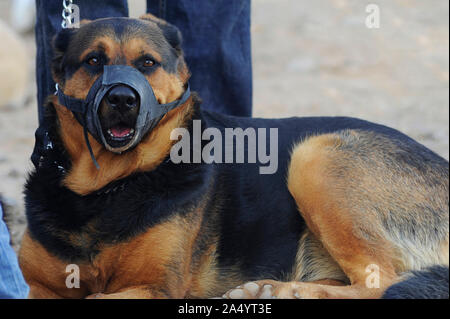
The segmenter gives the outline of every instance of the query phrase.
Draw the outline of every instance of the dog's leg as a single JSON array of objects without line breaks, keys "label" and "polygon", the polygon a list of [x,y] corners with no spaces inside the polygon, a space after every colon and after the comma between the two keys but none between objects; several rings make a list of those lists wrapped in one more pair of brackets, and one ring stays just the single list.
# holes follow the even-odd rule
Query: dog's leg
[{"label": "dog's leg", "polygon": [[51,254],[39,243],[31,237],[27,230],[22,240],[19,256],[19,263],[25,279],[30,288],[30,292],[28,298],[37,299],[45,299],[50,298],[54,299],[67,298],[82,298],[88,294],[88,290],[84,287],[79,288],[69,289],[66,284],[66,280],[69,275],[66,271],[68,263],[63,262]]},{"label": "dog's leg", "polygon": [[323,245],[351,282],[349,286],[333,286],[325,282],[310,283],[296,282],[257,281],[228,292],[225,297],[239,298],[380,298],[387,287],[396,282],[398,272],[440,263],[448,264],[448,252],[442,256],[442,247],[448,243],[448,166],[432,164],[419,156],[415,156],[415,149],[408,149],[376,134],[353,131],[346,131],[339,134],[331,134],[314,137],[299,145],[293,152],[288,178],[288,186],[310,230]]}]

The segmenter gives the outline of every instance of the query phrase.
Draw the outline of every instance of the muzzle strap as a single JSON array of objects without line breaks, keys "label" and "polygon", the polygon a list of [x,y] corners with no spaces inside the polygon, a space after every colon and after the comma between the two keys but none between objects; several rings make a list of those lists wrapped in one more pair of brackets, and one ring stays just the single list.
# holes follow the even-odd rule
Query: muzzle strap
[{"label": "muzzle strap", "polygon": [[64,106],[70,110],[70,111],[82,114],[86,114],[86,104],[85,100],[77,99],[66,95],[59,89],[57,93],[59,105],[60,104]]},{"label": "muzzle strap", "polygon": [[161,104],[159,105],[160,109],[158,111],[161,113],[156,115],[158,116],[162,116],[169,112],[171,110],[187,102],[187,101],[191,95],[190,87],[189,84],[188,84],[186,89],[184,93],[181,97],[181,98],[177,100],[170,103],[165,104]]},{"label": "muzzle strap", "polygon": [[[74,113],[75,117],[80,123],[83,127],[83,133],[86,144],[89,152],[94,164],[99,171],[100,167],[96,159],[89,141],[88,134],[88,129],[85,124],[87,120],[87,110],[86,106],[87,106],[86,100],[77,99],[66,95],[59,89],[57,93],[58,98],[58,102]],[[83,123],[81,123],[79,115],[82,115]]]},{"label": "muzzle strap", "polygon": [[89,104],[94,100],[97,92],[101,86],[102,82],[102,76],[100,76],[93,84],[87,95],[86,99],[78,99],[64,94],[62,90],[58,87],[57,94],[59,103],[67,108],[71,111],[80,114],[87,114]]},{"label": "muzzle strap", "polygon": [[[94,164],[98,171],[99,169],[100,171],[100,167],[96,159],[89,141],[88,134],[88,130],[86,125],[84,125],[83,128],[83,132],[86,144],[89,152]],[[86,124],[86,112],[84,115],[84,121]]]}]

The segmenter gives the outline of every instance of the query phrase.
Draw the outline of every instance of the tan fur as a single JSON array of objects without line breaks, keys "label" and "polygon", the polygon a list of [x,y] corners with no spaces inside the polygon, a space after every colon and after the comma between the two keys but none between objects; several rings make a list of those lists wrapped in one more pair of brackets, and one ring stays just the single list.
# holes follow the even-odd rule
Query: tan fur
[{"label": "tan fur", "polygon": [[156,49],[149,45],[147,42],[140,38],[132,38],[127,40],[125,44],[121,48],[122,53],[124,57],[126,57],[128,63],[143,55],[145,53],[150,54],[159,64],[162,60],[162,56],[156,51]]},{"label": "tan fur", "polygon": [[294,269],[292,274],[287,280],[292,281],[313,282],[326,279],[329,280],[336,280],[342,282],[348,282],[348,279],[334,259],[330,255],[321,242],[317,239],[314,236],[308,229],[301,237],[297,251]]},{"label": "tan fur", "polygon": [[191,288],[189,294],[193,296],[207,296],[212,297],[217,296],[216,292],[218,287],[217,286],[218,271],[216,251],[218,246],[214,244],[210,246],[208,250],[201,256],[199,263],[200,267],[196,270],[192,277]]},{"label": "tan fur", "polygon": [[[297,146],[293,151],[288,176],[288,187],[296,202],[310,230],[326,249],[350,280],[351,286],[343,287],[312,286],[295,282],[297,288],[306,294],[318,295],[322,294],[334,298],[379,297],[387,287],[396,281],[398,273],[414,269],[420,269],[420,262],[423,268],[431,264],[448,264],[448,250],[443,257],[441,247],[445,246],[445,240],[431,242],[435,235],[430,229],[427,241],[435,250],[421,250],[422,243],[414,243],[415,251],[404,249],[398,242],[412,240],[404,237],[396,242],[390,239],[401,237],[395,234],[397,225],[393,225],[387,229],[381,224],[381,218],[387,218],[383,214],[399,214],[390,217],[394,222],[407,223],[408,219],[401,214],[416,214],[412,217],[420,221],[422,212],[416,210],[412,203],[428,201],[432,204],[431,198],[446,198],[438,192],[448,190],[448,184],[434,190],[432,197],[426,196],[430,190],[420,186],[420,171],[409,176],[384,165],[385,161],[382,157],[389,153],[390,145],[389,139],[375,138],[372,133],[364,133],[356,131],[347,131],[341,134],[328,134],[312,137]],[[368,289],[364,283],[367,277],[366,268],[374,263],[380,270],[380,289]],[[437,201],[435,210],[448,213],[448,209]],[[359,158],[358,152],[364,153],[370,160]],[[441,231],[448,236],[448,225]],[[371,203],[381,206],[371,209]],[[418,227],[432,227],[423,223]],[[297,272],[303,265],[297,264]],[[392,194],[396,194],[397,198],[392,198]],[[325,274],[323,279],[329,279]]]},{"label": "tan fur", "polygon": [[[115,57],[119,55],[121,48],[121,44],[114,40],[114,34],[106,35],[100,36],[93,41],[88,48],[86,48],[80,56],[80,61],[84,61],[88,54],[94,50],[100,50],[104,52],[106,56],[111,57]],[[71,86],[67,86],[68,90],[70,90]],[[68,92],[73,94],[72,92],[68,91]]]},{"label": "tan fur", "polygon": [[68,264],[66,264],[56,257],[51,254],[41,245],[36,241],[31,238],[27,231],[22,240],[19,258],[20,266],[25,279],[30,288],[30,292],[29,297],[37,299],[44,298],[81,298],[88,294],[87,286],[80,289],[67,289],[65,282],[68,275],[65,271]]},{"label": "tan fur", "polygon": [[[203,284],[203,279],[216,274],[212,270],[216,262],[205,255],[198,264],[199,268],[191,272],[192,257],[193,253],[192,249],[200,228],[202,212],[202,206],[183,217],[176,216],[167,221],[153,227],[144,233],[135,237],[129,241],[110,246],[105,246],[92,262],[79,264],[81,279],[80,289],[70,289],[66,288],[65,282],[68,275],[65,271],[69,262],[64,262],[47,251],[36,241],[26,234],[21,248],[20,257],[21,266],[26,280],[31,287],[30,298],[82,298],[93,294],[102,293],[100,297],[153,298],[183,298],[188,294],[195,295],[210,289]],[[215,247],[212,247],[211,256],[214,256]]]}]

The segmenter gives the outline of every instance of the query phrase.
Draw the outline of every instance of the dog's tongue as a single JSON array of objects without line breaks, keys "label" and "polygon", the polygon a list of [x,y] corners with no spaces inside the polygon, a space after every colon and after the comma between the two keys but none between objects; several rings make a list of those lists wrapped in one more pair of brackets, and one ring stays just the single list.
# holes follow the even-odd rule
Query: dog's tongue
[{"label": "dog's tongue", "polygon": [[111,128],[111,133],[116,137],[124,137],[128,135],[131,131],[131,128],[126,127],[122,127],[119,126]]}]

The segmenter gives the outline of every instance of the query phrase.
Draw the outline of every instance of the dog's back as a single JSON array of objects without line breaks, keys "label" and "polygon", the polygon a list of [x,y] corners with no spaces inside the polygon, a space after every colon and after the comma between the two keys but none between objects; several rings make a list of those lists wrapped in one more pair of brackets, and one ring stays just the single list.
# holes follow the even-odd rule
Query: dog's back
[{"label": "dog's back", "polygon": [[434,266],[422,271],[414,271],[405,275],[406,279],[390,287],[385,293],[383,297],[385,299],[449,299],[449,268],[442,266]]}]

